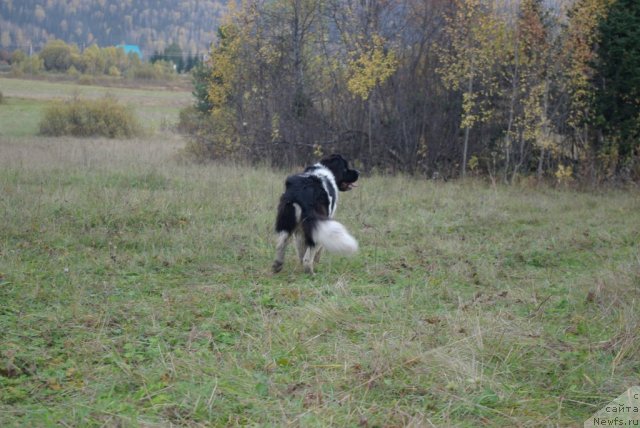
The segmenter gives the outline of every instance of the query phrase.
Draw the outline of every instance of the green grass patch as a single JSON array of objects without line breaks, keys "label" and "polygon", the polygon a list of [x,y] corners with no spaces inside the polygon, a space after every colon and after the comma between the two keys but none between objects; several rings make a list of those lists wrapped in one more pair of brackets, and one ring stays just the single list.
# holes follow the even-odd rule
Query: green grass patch
[{"label": "green grass patch", "polygon": [[43,110],[51,103],[47,101],[19,98],[13,98],[5,97],[3,102],[0,106],[0,136],[9,137],[22,137],[36,135],[39,129],[39,124]]}]

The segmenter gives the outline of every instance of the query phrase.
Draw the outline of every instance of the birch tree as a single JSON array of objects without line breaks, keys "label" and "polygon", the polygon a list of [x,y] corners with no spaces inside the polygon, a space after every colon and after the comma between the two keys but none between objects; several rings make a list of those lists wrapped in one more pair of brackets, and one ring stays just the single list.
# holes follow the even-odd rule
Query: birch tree
[{"label": "birch tree", "polygon": [[479,0],[455,0],[455,13],[447,19],[448,23],[446,31],[450,45],[441,51],[440,60],[442,65],[438,71],[446,87],[462,93],[462,109],[459,126],[464,130],[461,171],[462,178],[466,176],[470,134],[475,125],[488,121],[493,113],[492,99],[497,88],[496,64],[500,64],[500,55],[504,53],[504,46],[506,34],[504,24],[498,20],[486,3]]}]

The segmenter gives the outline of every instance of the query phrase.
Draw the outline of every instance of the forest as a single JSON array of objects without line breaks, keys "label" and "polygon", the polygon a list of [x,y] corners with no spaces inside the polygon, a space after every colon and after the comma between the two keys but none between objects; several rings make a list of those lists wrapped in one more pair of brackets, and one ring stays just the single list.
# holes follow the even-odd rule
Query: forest
[{"label": "forest", "polygon": [[52,38],[60,39],[77,45],[81,48],[94,44],[104,47],[122,44],[135,44],[140,46],[145,55],[150,56],[155,52],[163,50],[172,43],[177,43],[185,52],[194,54],[206,52],[215,36],[217,19],[226,7],[226,0],[183,0],[179,1],[157,0],[101,0],[97,1],[85,0],[0,0],[0,47],[11,51],[18,49],[27,52],[30,47],[37,52]]},{"label": "forest", "polygon": [[183,115],[184,127],[192,130],[194,152],[213,158],[235,157],[280,165],[299,164],[336,149],[355,159],[366,170],[412,173],[444,178],[476,174],[507,183],[526,176],[566,183],[576,180],[590,183],[636,181],[640,178],[639,147],[640,102],[640,3],[634,0],[578,0],[571,2],[524,0],[517,2],[466,0],[347,1],[325,0],[248,1],[229,9],[222,19],[206,71],[194,74],[200,115]]}]

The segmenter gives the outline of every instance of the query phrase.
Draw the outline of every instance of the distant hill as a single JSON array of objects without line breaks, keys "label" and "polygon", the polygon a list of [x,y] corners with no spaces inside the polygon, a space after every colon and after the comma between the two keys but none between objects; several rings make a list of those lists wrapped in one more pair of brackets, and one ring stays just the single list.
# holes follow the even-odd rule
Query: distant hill
[{"label": "distant hill", "polygon": [[36,52],[50,39],[55,38],[76,44],[81,48],[95,43],[102,47],[121,44],[134,44],[140,46],[144,55],[149,58],[155,51],[162,51],[165,47],[174,42],[178,43],[184,52],[202,53],[208,50],[210,43],[214,40],[219,18],[226,8],[227,0],[21,0],[0,0],[0,49],[10,51],[17,49],[28,51],[31,44]]}]

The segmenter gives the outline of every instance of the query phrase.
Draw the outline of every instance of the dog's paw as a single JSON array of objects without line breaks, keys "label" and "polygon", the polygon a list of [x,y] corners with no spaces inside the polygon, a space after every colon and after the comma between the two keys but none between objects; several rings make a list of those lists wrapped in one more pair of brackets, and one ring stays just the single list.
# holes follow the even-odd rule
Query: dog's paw
[{"label": "dog's paw", "polygon": [[277,273],[281,271],[283,267],[283,262],[278,261],[274,261],[272,268],[273,273]]}]

